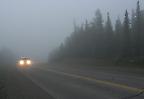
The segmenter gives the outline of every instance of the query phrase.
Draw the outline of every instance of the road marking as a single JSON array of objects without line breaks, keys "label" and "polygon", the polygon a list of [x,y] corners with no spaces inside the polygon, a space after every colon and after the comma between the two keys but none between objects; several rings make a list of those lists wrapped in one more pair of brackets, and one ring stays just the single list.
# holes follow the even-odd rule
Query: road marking
[{"label": "road marking", "polygon": [[104,80],[99,80],[94,78],[82,76],[74,74],[64,72],[58,71],[52,69],[48,69],[40,68],[36,67],[39,69],[46,71],[52,72],[63,75],[72,77],[81,79],[86,80],[92,81],[96,83],[106,85],[115,87],[124,89],[130,91],[136,92],[140,92],[144,91],[144,89],[141,89],[137,88],[122,84],[112,82]]}]

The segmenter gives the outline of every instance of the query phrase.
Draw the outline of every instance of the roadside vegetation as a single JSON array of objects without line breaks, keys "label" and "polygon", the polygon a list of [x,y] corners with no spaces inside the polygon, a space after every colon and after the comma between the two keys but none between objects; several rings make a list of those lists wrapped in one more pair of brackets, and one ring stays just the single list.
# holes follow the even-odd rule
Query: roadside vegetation
[{"label": "roadside vegetation", "polygon": [[5,69],[4,65],[1,64],[0,67],[0,99],[7,99],[6,86],[6,67]]},{"label": "roadside vegetation", "polygon": [[8,69],[11,67],[9,66],[13,66],[14,60],[14,56],[12,52],[10,52],[12,51],[6,48],[4,48],[0,50],[0,99],[7,99],[7,83]]},{"label": "roadside vegetation", "polygon": [[95,61],[100,60],[106,60],[102,63],[107,62],[104,64],[110,63],[106,61],[112,61],[112,64],[117,65],[127,65],[125,64],[134,65],[139,65],[143,66],[144,64],[144,10],[140,8],[140,3],[138,0],[136,9],[133,9],[131,15],[129,15],[129,11],[125,10],[123,20],[121,20],[118,16],[117,21],[116,19],[114,27],[111,21],[110,14],[111,13],[107,12],[107,18],[104,22],[103,16],[100,10],[99,9],[95,12],[95,16],[91,22],[85,21],[85,23],[80,26],[77,26],[74,22],[74,30],[72,34],[65,40],[65,42],[60,45],[55,51],[51,52],[49,59],[49,63],[54,63],[62,61],[66,59],[95,59]]}]

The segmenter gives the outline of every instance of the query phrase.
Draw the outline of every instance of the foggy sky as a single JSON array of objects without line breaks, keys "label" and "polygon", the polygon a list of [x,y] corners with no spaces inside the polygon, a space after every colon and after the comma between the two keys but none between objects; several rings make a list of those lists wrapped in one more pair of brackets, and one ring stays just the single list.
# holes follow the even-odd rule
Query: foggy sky
[{"label": "foggy sky", "polygon": [[[113,22],[115,21],[115,19],[119,16],[122,20],[124,13],[127,8],[130,14],[133,7],[135,10],[137,0],[0,0],[0,48],[5,47],[12,49],[15,53],[17,53],[22,56],[29,56],[33,58],[42,59],[47,58],[49,52],[53,49],[57,47],[62,42],[63,42],[66,37],[70,35],[70,34],[73,30],[73,21],[76,20],[76,23],[79,24],[83,23],[87,18],[90,22],[94,16],[94,13],[98,7],[101,11],[105,18],[107,12],[109,11]],[[144,8],[144,0],[140,0],[141,7]]]}]

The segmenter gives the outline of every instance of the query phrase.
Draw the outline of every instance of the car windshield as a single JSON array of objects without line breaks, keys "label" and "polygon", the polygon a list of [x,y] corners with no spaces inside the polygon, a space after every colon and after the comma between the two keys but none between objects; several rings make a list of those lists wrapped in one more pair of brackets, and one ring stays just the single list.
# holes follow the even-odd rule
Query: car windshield
[{"label": "car windshield", "polygon": [[144,0],[0,0],[0,99],[144,99]]},{"label": "car windshield", "polygon": [[30,58],[22,57],[21,60],[30,60]]}]

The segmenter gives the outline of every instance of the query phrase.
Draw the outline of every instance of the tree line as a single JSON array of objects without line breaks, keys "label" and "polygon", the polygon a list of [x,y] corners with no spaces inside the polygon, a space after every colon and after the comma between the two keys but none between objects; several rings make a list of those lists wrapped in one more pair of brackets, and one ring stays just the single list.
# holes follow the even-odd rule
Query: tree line
[{"label": "tree line", "polygon": [[82,26],[76,26],[78,25],[74,24],[74,30],[72,34],[65,40],[65,42],[60,45],[59,48],[55,49],[55,51],[51,52],[49,60],[54,61],[63,59],[68,58],[77,58],[75,57],[84,58],[113,58],[118,59],[115,61],[119,62],[123,59],[133,59],[133,61],[137,61],[144,60],[144,10],[141,10],[139,1],[138,0],[136,10],[132,10],[132,12],[131,17],[126,9],[123,21],[122,22],[118,16],[117,20],[115,21],[115,25],[112,24],[109,12],[107,14],[107,18],[105,22],[103,21],[103,17],[100,10],[99,9],[95,12],[95,16],[91,22],[85,21],[85,24],[80,25]]}]

